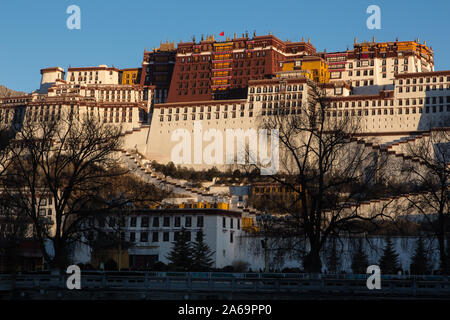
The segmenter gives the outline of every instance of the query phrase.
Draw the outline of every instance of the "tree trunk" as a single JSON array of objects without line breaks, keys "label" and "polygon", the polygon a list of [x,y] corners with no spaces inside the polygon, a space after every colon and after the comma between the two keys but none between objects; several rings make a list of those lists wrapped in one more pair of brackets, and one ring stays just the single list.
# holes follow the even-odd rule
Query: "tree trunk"
[{"label": "tree trunk", "polygon": [[52,260],[51,258],[50,265],[52,271],[57,272],[61,274],[65,273],[65,269],[67,265],[66,253],[66,249],[65,246],[60,239],[55,239],[53,240],[54,252],[54,256]]},{"label": "tree trunk", "polygon": [[315,249],[312,248],[310,252],[306,255],[303,261],[303,266],[305,271],[309,273],[321,273],[322,268],[322,264],[320,256],[320,250],[313,248]]},{"label": "tree trunk", "polygon": [[440,260],[440,265],[441,273],[446,275],[448,272],[447,259],[445,247],[445,238],[441,235],[440,235],[438,240],[439,244]]},{"label": "tree trunk", "polygon": [[[440,255],[440,265],[441,273],[444,274],[448,274],[448,270],[447,259],[445,243],[445,224],[446,220],[442,209],[441,209],[439,213],[439,226],[438,239]],[[442,208],[442,204],[441,203],[441,208]]]}]

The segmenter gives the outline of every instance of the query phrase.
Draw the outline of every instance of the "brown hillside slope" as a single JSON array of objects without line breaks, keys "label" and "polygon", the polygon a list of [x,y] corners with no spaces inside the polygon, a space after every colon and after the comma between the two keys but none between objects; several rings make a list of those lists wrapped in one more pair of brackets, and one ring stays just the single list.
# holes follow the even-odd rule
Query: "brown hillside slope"
[{"label": "brown hillside slope", "polygon": [[0,98],[5,97],[11,97],[24,95],[27,93],[12,90],[2,85],[0,85]]}]

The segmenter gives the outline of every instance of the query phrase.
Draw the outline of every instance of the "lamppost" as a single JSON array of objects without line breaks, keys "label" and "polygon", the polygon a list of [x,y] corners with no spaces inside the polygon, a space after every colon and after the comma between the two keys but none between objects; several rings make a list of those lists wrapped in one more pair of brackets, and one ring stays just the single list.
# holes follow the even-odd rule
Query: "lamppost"
[{"label": "lamppost", "polygon": [[268,273],[268,244],[267,229],[269,222],[271,222],[273,218],[272,215],[268,214],[266,209],[263,214],[258,215],[256,218],[258,223],[262,226],[263,230],[264,238],[265,239],[261,240],[262,248],[264,249],[265,267],[264,272]]}]

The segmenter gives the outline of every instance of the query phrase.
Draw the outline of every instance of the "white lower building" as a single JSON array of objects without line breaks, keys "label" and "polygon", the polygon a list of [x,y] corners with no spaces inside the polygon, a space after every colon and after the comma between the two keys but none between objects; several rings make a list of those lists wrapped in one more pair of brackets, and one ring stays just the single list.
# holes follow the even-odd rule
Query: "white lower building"
[{"label": "white lower building", "polygon": [[242,225],[242,212],[212,208],[171,208],[169,209],[151,209],[135,210],[126,216],[124,225],[119,230],[116,224],[109,218],[100,226],[105,232],[120,233],[125,241],[129,241],[132,245],[128,250],[130,269],[146,268],[159,261],[166,264],[170,262],[167,258],[173,246],[174,241],[183,228],[188,232],[191,241],[195,241],[197,232],[202,230],[204,234],[204,240],[214,254],[210,257],[214,262],[213,267],[220,268],[230,265],[235,261],[239,260],[240,251],[238,247],[239,243],[238,238],[243,234]]}]

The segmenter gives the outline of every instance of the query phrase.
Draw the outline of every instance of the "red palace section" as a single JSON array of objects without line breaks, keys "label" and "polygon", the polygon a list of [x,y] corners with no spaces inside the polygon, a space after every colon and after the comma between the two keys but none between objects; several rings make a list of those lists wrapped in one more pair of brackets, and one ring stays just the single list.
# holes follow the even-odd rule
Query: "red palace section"
[{"label": "red palace section", "polygon": [[[257,80],[270,78],[273,74],[281,69],[280,62],[289,59],[314,54],[317,50],[308,42],[295,42],[283,41],[272,35],[258,36],[251,38],[246,34],[239,38],[235,35],[233,39],[227,37],[225,41],[215,41],[213,35],[197,43],[194,38],[192,42],[180,42],[177,46],[173,70],[167,66],[167,74],[171,77],[167,103],[217,100],[246,98],[249,80]],[[172,57],[172,53],[163,55]],[[164,78],[167,82],[169,78]]]}]

